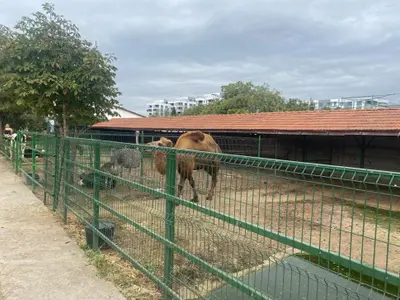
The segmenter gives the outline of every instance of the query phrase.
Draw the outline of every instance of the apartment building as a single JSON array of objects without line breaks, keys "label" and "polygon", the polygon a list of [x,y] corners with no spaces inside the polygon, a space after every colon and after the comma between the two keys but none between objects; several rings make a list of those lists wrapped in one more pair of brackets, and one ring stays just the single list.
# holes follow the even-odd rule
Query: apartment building
[{"label": "apartment building", "polygon": [[313,100],[314,105],[316,110],[327,109],[368,109],[377,108],[388,107],[389,103],[389,100],[369,98],[363,97],[364,98],[359,98],[339,98],[333,99],[317,100]]},{"label": "apartment building", "polygon": [[147,103],[147,107],[146,112],[147,112],[149,116],[164,116],[167,114],[168,114],[170,106],[169,102],[167,100],[163,99],[164,100],[156,100],[148,104]]},{"label": "apartment building", "polygon": [[147,104],[147,108],[146,111],[149,116],[162,116],[169,115],[174,108],[177,115],[183,114],[184,110],[198,105],[206,105],[221,99],[220,93],[209,93],[211,94],[206,94],[202,96],[196,97],[190,97],[192,96],[184,97],[180,97],[173,100],[157,100]]}]

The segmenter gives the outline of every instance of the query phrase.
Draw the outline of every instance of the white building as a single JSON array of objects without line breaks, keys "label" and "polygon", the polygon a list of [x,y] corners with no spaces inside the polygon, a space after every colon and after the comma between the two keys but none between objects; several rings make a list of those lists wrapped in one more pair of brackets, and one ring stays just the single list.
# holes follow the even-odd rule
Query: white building
[{"label": "white building", "polygon": [[199,105],[206,105],[221,99],[220,93],[209,93],[211,94],[206,94],[202,96],[196,97],[180,97],[173,100],[157,100],[147,104],[147,108],[146,111],[149,116],[162,116],[169,115],[174,107],[177,115],[182,114],[185,110],[185,109],[193,107]]},{"label": "white building", "polygon": [[144,118],[145,116],[139,114],[135,112],[134,112],[122,107],[120,107],[114,110],[114,112],[117,112],[120,116],[118,117],[107,115],[107,119],[110,120],[114,118]]},{"label": "white building", "polygon": [[170,113],[174,107],[175,108],[176,114],[179,115],[183,113],[185,109],[190,108],[197,105],[196,98],[194,97],[180,97],[175,100],[171,101],[169,101],[170,107]]},{"label": "white building", "polygon": [[356,97],[352,98],[341,98],[321,100],[313,100],[314,105],[316,110],[327,109],[368,109],[375,108],[388,107],[390,101],[381,99],[375,99],[372,97]]},{"label": "white building", "polygon": [[221,99],[220,93],[211,93],[209,94],[205,94],[205,95],[200,97],[196,97],[196,101],[198,105],[206,105],[219,100]]},{"label": "white building", "polygon": [[147,105],[147,107],[146,112],[147,112],[149,116],[162,116],[166,115],[169,111],[170,104],[169,103],[167,100],[155,100]]}]

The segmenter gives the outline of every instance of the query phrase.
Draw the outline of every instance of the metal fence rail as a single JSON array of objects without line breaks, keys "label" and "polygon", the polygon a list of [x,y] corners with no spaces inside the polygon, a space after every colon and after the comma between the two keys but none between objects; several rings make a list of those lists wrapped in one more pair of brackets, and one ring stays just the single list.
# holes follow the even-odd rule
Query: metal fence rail
[{"label": "metal fence rail", "polygon": [[[31,158],[21,159],[21,144],[15,145],[13,161],[16,171],[31,179],[32,190],[48,205],[61,214],[65,222],[76,222],[93,230],[92,246],[96,249],[101,248],[104,241],[158,285],[165,299],[400,299],[400,173],[363,169],[348,168],[207,152],[186,151],[140,144],[100,140],[94,138],[61,138],[56,136],[36,133],[17,133],[32,136],[25,148],[31,150]],[[184,170],[193,159],[204,164],[220,164],[213,200],[205,199],[212,185],[211,176],[200,170],[193,172],[194,186],[198,194],[199,203],[190,201],[194,195],[190,184],[186,180],[181,197],[177,197],[179,177],[187,175]],[[111,157],[118,154],[121,149],[130,149],[139,155],[128,156],[131,169],[110,166]],[[116,226],[112,237],[100,228],[107,220]]]}]

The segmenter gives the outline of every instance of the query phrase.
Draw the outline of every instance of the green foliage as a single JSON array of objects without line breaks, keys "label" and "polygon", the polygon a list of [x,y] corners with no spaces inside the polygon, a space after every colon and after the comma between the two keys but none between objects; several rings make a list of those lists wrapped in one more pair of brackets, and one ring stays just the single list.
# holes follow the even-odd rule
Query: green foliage
[{"label": "green foliage", "polygon": [[314,110],[314,106],[313,103],[309,103],[301,100],[300,99],[290,98],[286,103],[286,105],[285,110],[290,111],[295,111],[310,110]]},{"label": "green foliage", "polygon": [[119,104],[116,98],[120,94],[115,84],[116,67],[112,64],[116,57],[109,55],[104,55],[91,43],[81,38],[78,28],[72,23],[61,15],[55,13],[54,5],[46,2],[43,6],[43,12],[36,12],[30,17],[23,17],[17,24],[14,31],[2,27],[0,34],[0,39],[7,42],[2,47],[4,51],[0,60],[0,80],[2,84],[0,88],[0,97],[7,97],[13,110],[33,110],[34,114],[43,118],[48,117],[53,118],[63,127],[63,131],[66,135],[69,126],[89,125],[105,119],[106,115],[118,116],[113,111]]},{"label": "green foliage", "polygon": [[301,101],[298,99],[291,99],[287,102],[278,91],[271,91],[267,85],[255,85],[251,82],[246,82],[246,83],[239,81],[222,87],[223,93],[223,99],[207,105],[201,105],[185,110],[184,115],[191,115],[216,114],[234,114],[245,113],[268,112],[295,110],[309,110],[313,109],[313,106]]},{"label": "green foliage", "polygon": [[171,112],[170,116],[171,115],[172,116],[176,116],[177,114],[176,108],[174,107],[172,107]]}]

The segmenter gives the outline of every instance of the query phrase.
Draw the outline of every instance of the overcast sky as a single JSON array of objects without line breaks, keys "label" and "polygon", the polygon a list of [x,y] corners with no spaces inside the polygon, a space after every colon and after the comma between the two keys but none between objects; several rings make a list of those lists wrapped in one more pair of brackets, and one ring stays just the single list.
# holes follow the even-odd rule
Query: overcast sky
[{"label": "overcast sky", "polygon": [[[193,96],[220,91],[221,85],[238,80],[269,84],[271,88],[279,90],[287,97],[323,99],[327,98],[399,92],[398,82],[400,77],[400,20],[398,16],[400,1],[395,0],[213,0],[58,0],[53,2],[58,12],[78,25],[83,36],[92,41],[96,41],[103,52],[113,52],[118,58],[118,69],[117,82],[122,94],[120,100],[125,107],[144,114],[146,102],[150,100],[186,96]],[[41,9],[42,0],[1,0],[0,23],[11,27],[22,17]]]}]

